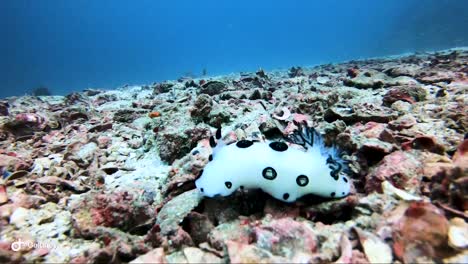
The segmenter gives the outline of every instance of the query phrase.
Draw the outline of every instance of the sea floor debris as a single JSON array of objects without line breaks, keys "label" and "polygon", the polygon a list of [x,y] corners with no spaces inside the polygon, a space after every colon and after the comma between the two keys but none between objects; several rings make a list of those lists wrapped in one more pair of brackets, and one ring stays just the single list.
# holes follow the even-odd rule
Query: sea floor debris
[{"label": "sea floor debris", "polygon": [[[0,262],[16,263],[27,262],[108,262],[229,263],[316,262],[359,263],[468,262],[468,133],[468,49],[459,49],[307,67],[294,67],[288,70],[264,71],[206,78],[183,79],[142,86],[129,86],[115,90],[89,90],[64,96],[33,96],[11,97],[0,101]],[[294,130],[294,121],[313,124],[329,144],[337,144],[347,152],[353,188],[350,196],[334,200],[308,196],[292,204],[285,204],[260,191],[251,190],[238,192],[231,196],[211,199],[203,198],[193,183],[208,160],[210,153],[208,138],[217,127],[223,126],[225,142],[243,139],[267,140],[281,138]]]}]

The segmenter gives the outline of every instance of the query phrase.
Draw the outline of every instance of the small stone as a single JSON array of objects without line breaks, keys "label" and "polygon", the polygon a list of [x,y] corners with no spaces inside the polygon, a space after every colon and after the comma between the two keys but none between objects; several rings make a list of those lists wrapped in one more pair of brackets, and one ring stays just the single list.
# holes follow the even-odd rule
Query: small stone
[{"label": "small stone", "polygon": [[292,78],[300,76],[304,76],[304,72],[302,68],[300,67],[293,67],[289,69],[289,71],[288,76]]},{"label": "small stone", "polygon": [[222,263],[222,259],[211,253],[207,252],[204,251],[198,248],[192,247],[187,247],[182,250],[189,264],[190,263]]},{"label": "small stone", "polygon": [[5,185],[4,184],[0,184],[0,205],[1,205],[7,202],[8,200],[7,189]]},{"label": "small stone", "polygon": [[259,89],[255,89],[253,93],[250,95],[249,100],[257,100],[262,98],[262,95]]},{"label": "small stone", "polygon": [[230,263],[286,263],[288,262],[287,258],[279,257],[280,256],[275,256],[267,250],[261,248],[254,245],[245,244],[234,241],[227,241],[226,245]]},{"label": "small stone", "polygon": [[179,226],[184,218],[198,205],[202,198],[201,194],[197,189],[193,189],[195,190],[188,191],[180,195],[175,197],[163,206],[158,214],[156,219],[156,223],[160,226],[161,230],[161,234],[166,235],[171,234],[178,230]]},{"label": "small stone", "polygon": [[412,115],[411,114],[407,114],[402,116],[401,116],[397,119],[389,122],[389,127],[395,130],[400,130],[409,128],[416,124],[417,122],[416,118]]},{"label": "small stone", "polygon": [[399,198],[406,201],[418,201],[422,200],[421,198],[411,194],[403,190],[396,188],[390,183],[388,181],[384,181],[382,184],[382,187],[384,194],[390,195],[394,195]]},{"label": "small stone", "polygon": [[325,76],[320,76],[316,78],[317,83],[322,84],[322,85],[328,83],[330,80],[330,78]]},{"label": "small stone", "polygon": [[407,113],[412,109],[412,105],[410,103],[403,101],[399,100],[395,102],[391,105],[391,107],[392,109],[401,113]]},{"label": "small stone", "polygon": [[170,91],[174,85],[173,83],[165,82],[163,83],[159,83],[154,85],[153,88],[153,94],[158,95],[156,94],[166,93]]},{"label": "small stone", "polygon": [[143,255],[142,255],[135,259],[130,262],[128,262],[132,264],[149,263],[167,263],[166,256],[163,248],[156,248],[152,250]]},{"label": "small stone", "polygon": [[456,249],[462,250],[463,249],[467,249],[468,247],[468,224],[462,219],[457,217],[450,220],[450,225],[448,233],[449,243],[450,246]]},{"label": "small stone", "polygon": [[9,111],[8,110],[9,106],[8,102],[2,101],[0,103],[0,116],[7,116],[9,115]]},{"label": "small stone", "polygon": [[393,103],[399,100],[405,101],[412,104],[416,102],[422,101],[426,99],[427,93],[425,89],[419,86],[414,85],[411,85],[407,86],[396,86],[389,90],[383,98],[383,101],[384,105],[389,106]]},{"label": "small stone", "polygon": [[442,211],[432,204],[425,202],[412,202],[406,210],[403,217],[398,222],[393,232],[394,246],[394,251],[396,256],[405,263],[415,263],[420,257],[431,258],[439,257],[444,255],[443,248],[447,246],[447,235],[449,228],[449,224]]},{"label": "small stone", "polygon": [[388,180],[394,186],[400,189],[405,189],[407,188],[412,189],[419,188],[419,181],[417,177],[422,170],[421,166],[421,162],[418,158],[407,152],[400,151],[396,151],[384,157],[382,161],[373,169],[367,177],[365,189],[369,192],[376,191],[382,192],[382,187],[381,185],[383,181]]},{"label": "small stone", "polygon": [[97,144],[93,142],[90,142],[79,149],[77,153],[77,156],[81,158],[82,160],[90,162],[93,158],[95,153],[98,148]]},{"label": "small stone", "polygon": [[208,116],[208,120],[209,119],[207,123],[213,127],[221,127],[227,123],[231,122],[231,116],[232,116],[229,111],[230,110],[221,107],[217,107],[212,110]]},{"label": "small stone", "polygon": [[213,106],[213,101],[211,97],[206,94],[202,94],[197,97],[193,106],[190,110],[190,114],[193,119],[198,123],[203,121],[208,118]]},{"label": "small stone", "polygon": [[10,217],[10,224],[13,224],[18,228],[24,227],[28,225],[27,218],[31,217],[30,216],[29,210],[22,207],[18,207],[13,213]]},{"label": "small stone", "polygon": [[200,93],[209,95],[211,96],[219,94],[225,91],[227,87],[223,82],[217,81],[210,81],[201,86]]},{"label": "small stone", "polygon": [[392,263],[393,259],[391,247],[383,241],[377,236],[372,233],[364,231],[359,228],[355,227],[354,231],[358,234],[359,240],[366,256],[370,263]]}]

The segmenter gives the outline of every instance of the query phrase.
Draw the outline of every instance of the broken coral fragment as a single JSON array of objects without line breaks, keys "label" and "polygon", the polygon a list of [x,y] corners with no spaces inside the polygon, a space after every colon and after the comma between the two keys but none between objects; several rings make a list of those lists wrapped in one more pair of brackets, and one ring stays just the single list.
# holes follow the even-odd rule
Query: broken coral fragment
[{"label": "broken coral fragment", "polygon": [[403,190],[397,188],[393,186],[390,182],[386,181],[385,180],[382,184],[382,188],[384,193],[388,195],[394,195],[399,198],[405,201],[418,201],[422,199]]},{"label": "broken coral fragment", "polygon": [[468,249],[468,224],[461,218],[456,217],[450,220],[450,225],[448,233],[448,241],[450,246],[454,248],[459,250]]},{"label": "broken coral fragment", "polygon": [[411,202],[401,218],[397,223],[393,232],[394,243],[393,247],[395,254],[398,258],[406,263],[412,263],[417,262],[423,258],[440,258],[445,256],[448,252],[446,249],[448,245],[448,237],[449,223],[445,217],[443,211],[431,204],[426,202]]},{"label": "broken coral fragment", "polygon": [[358,235],[360,243],[364,251],[366,257],[370,263],[391,263],[393,260],[392,251],[391,247],[377,236],[369,232],[359,229],[361,228],[354,227],[353,229]]},{"label": "broken coral fragment", "polygon": [[183,220],[200,202],[202,198],[200,192],[196,189],[181,194],[175,197],[164,205],[157,215],[156,222],[160,227],[162,235],[168,235],[172,233],[178,229]]}]

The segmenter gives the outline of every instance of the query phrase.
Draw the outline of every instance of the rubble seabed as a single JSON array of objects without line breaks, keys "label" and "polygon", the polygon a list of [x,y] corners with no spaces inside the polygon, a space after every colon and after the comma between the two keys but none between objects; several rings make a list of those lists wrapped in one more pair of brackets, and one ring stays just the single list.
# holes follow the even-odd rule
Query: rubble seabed
[{"label": "rubble seabed", "polygon": [[[183,263],[210,262],[235,263],[310,262],[314,263],[343,262],[361,263],[468,262],[467,194],[468,178],[467,104],[468,94],[468,49],[453,49],[436,52],[307,67],[296,67],[283,71],[245,73],[206,78],[185,78],[142,86],[128,86],[115,90],[87,90],[65,96],[11,97],[0,101],[0,263],[38,262],[164,262]],[[333,200],[305,197],[293,204],[285,204],[260,191],[250,190],[227,197],[213,199],[203,198],[193,183],[210,156],[208,137],[221,125],[225,142],[246,139],[270,140],[280,138],[295,130],[294,122],[306,121],[321,133],[328,144],[334,143],[346,151],[354,189],[348,197]]]}]

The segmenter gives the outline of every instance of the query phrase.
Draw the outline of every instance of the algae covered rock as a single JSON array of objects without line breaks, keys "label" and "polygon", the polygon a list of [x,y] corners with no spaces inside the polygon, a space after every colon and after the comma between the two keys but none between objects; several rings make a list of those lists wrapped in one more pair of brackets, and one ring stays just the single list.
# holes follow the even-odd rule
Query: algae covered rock
[{"label": "algae covered rock", "polygon": [[211,96],[219,94],[226,90],[227,86],[225,83],[218,81],[209,81],[201,86],[200,93],[209,95]]}]

